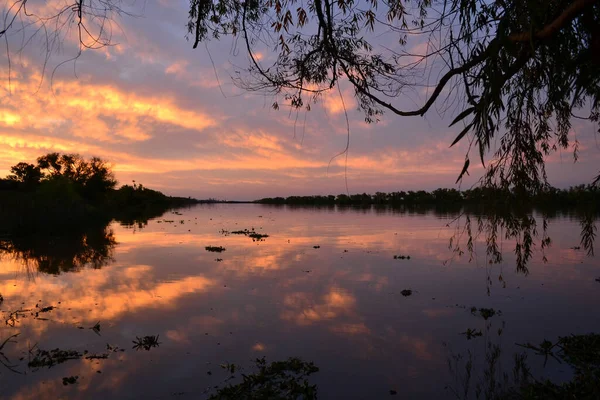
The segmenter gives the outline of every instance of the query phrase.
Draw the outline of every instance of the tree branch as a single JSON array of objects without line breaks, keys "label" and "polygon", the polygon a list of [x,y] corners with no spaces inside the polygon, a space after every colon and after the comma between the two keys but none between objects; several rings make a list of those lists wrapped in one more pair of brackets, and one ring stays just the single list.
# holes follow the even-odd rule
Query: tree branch
[{"label": "tree branch", "polygon": [[[556,19],[542,29],[534,33],[533,34],[533,39],[544,40],[550,38],[563,27],[583,12],[585,8],[599,2],[599,0],[576,0],[568,6]],[[532,32],[522,32],[509,35],[508,39],[513,42],[529,42],[532,40]]]}]

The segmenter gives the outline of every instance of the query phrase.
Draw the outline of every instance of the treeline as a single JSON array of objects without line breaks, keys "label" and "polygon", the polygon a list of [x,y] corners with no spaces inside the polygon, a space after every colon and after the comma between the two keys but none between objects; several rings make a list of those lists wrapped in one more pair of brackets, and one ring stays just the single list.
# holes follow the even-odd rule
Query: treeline
[{"label": "treeline", "polygon": [[323,196],[299,196],[264,198],[254,202],[263,204],[314,205],[365,206],[371,205],[382,206],[441,206],[458,207],[466,205],[477,205],[504,206],[517,203],[521,205],[569,207],[588,207],[600,204],[600,187],[592,185],[581,185],[567,189],[560,189],[549,187],[538,193],[525,196],[517,194],[511,191],[492,188],[480,187],[462,191],[451,189],[440,188],[430,192],[422,190],[418,191],[402,191],[386,193],[380,192],[373,194],[366,193],[349,195],[344,194]]},{"label": "treeline", "polygon": [[11,174],[0,180],[0,219],[4,223],[0,231],[19,229],[34,230],[57,230],[95,220],[107,221],[114,218],[130,223],[160,215],[169,209],[195,203],[194,199],[167,196],[160,192],[147,188],[140,184],[124,185],[117,189],[117,182],[109,164],[100,158],[94,157],[87,160],[76,154],[50,153],[38,158],[35,164],[21,162],[11,167]]}]

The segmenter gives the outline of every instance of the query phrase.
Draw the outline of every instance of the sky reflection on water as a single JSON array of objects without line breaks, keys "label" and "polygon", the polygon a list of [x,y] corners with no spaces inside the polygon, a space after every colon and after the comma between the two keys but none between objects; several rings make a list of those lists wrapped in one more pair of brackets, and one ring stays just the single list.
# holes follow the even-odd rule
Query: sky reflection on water
[{"label": "sky reflection on water", "polygon": [[[388,398],[392,389],[405,398],[453,398],[450,386],[457,384],[447,366],[448,355],[472,351],[481,366],[487,343],[500,344],[507,369],[519,343],[535,343],[575,333],[600,332],[600,319],[595,307],[600,300],[599,261],[572,247],[579,245],[579,222],[566,218],[550,220],[549,232],[554,244],[545,252],[549,262],[541,263],[541,254],[535,254],[527,275],[516,273],[512,244],[503,242],[504,262],[500,265],[488,265],[482,236],[476,246],[477,258],[468,263],[468,256],[454,257],[447,244],[454,231],[451,216],[403,214],[370,210],[294,209],[254,205],[210,205],[168,213],[142,227],[126,227],[113,223],[106,231],[116,243],[95,240],[111,248],[105,254],[106,264],[53,273],[35,272],[36,263],[6,254],[0,258],[0,293],[5,297],[1,307],[4,320],[16,309],[38,310],[49,305],[56,308],[36,318],[29,311],[0,327],[0,341],[17,332],[16,343],[7,344],[3,352],[23,375],[0,369],[0,390],[7,399],[70,398],[206,398],[229,376],[219,365],[232,362],[251,372],[251,360],[264,355],[269,362],[295,356],[314,362],[321,370],[310,380],[318,385],[320,398]],[[73,360],[48,369],[27,369],[30,348],[87,350],[91,353],[106,351],[106,344],[124,349],[103,360]],[[159,335],[161,345],[148,351],[133,351],[132,339],[146,335]],[[531,355],[533,370],[563,380],[569,375],[559,364],[545,367]],[[486,321],[470,313],[471,306],[499,309],[503,313]],[[221,233],[245,229],[270,235],[260,242],[243,235]],[[469,328],[482,329],[483,337],[468,340],[461,333]],[[63,386],[62,377],[79,375],[78,384]],[[222,254],[206,251],[205,246],[224,246]],[[90,328],[99,322],[101,327],[99,336]],[[410,255],[410,260],[394,259],[394,255]],[[412,296],[402,296],[403,289],[412,289]]]}]

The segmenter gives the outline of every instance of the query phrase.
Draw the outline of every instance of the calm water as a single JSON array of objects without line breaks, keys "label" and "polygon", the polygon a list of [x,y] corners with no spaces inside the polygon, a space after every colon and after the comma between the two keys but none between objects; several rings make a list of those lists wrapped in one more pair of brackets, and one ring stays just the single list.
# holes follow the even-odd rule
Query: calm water
[{"label": "calm water", "polygon": [[[20,334],[0,350],[17,374],[0,364],[0,394],[6,399],[89,398],[208,398],[230,375],[219,365],[233,362],[247,374],[253,372],[253,359],[264,356],[268,362],[295,356],[315,363],[321,370],[310,378],[318,386],[319,398],[369,399],[390,398],[390,390],[398,391],[396,398],[454,398],[453,391],[463,391],[460,380],[469,351],[475,359],[472,386],[483,379],[486,353],[496,346],[501,350],[497,375],[510,372],[514,353],[526,351],[515,343],[538,343],[571,334],[600,332],[600,282],[600,260],[572,247],[579,245],[579,221],[564,218],[551,220],[548,228],[553,244],[546,252],[547,264],[537,252],[530,263],[528,275],[516,272],[512,242],[503,243],[504,263],[490,266],[485,255],[485,236],[476,243],[476,257],[469,262],[468,254],[455,258],[447,246],[456,226],[445,227],[453,217],[385,212],[320,209],[292,209],[253,205],[212,205],[170,212],[140,228],[111,224],[105,233],[87,233],[87,241],[77,245],[48,240],[28,252],[6,252],[0,260],[0,292],[3,296],[0,343],[13,334]],[[40,348],[110,353],[108,359],[76,359],[48,368],[29,368],[28,363]],[[561,380],[570,377],[568,369],[550,359],[544,368],[544,359],[529,352],[528,362],[536,375]],[[132,349],[134,338],[158,334],[160,346],[146,351]],[[244,235],[223,235],[222,231],[253,230],[270,236],[256,242]],[[488,320],[470,312],[472,306],[502,311]],[[483,335],[467,341],[466,329],[481,330]],[[63,385],[62,377],[79,376],[75,385]],[[227,249],[220,253],[206,251],[205,246],[222,246]],[[394,255],[410,255],[410,260],[394,259]],[[107,351],[107,344],[126,351]],[[46,255],[56,250],[65,257]],[[400,294],[405,289],[413,290],[410,296]],[[89,329],[100,322],[100,332]]]}]

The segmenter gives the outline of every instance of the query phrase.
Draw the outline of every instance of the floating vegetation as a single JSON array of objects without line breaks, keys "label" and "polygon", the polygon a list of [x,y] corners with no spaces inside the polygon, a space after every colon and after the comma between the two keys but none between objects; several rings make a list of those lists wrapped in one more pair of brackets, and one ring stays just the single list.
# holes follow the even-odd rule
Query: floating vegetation
[{"label": "floating vegetation", "polygon": [[205,249],[206,251],[213,252],[222,252],[226,250],[224,247],[220,246],[206,246]]},{"label": "floating vegetation", "polygon": [[482,336],[482,331],[480,330],[472,329],[468,328],[466,331],[461,333],[461,334],[466,335],[467,340],[470,340],[474,338]]},{"label": "floating vegetation", "polygon": [[77,376],[72,376],[68,377],[63,377],[62,380],[63,385],[67,386],[68,385],[77,383],[77,381],[79,377]]},{"label": "floating vegetation", "polygon": [[496,315],[500,315],[502,314],[500,310],[497,311],[492,308],[481,308],[477,309],[476,307],[472,307],[471,310],[471,314],[476,315],[478,311],[480,313],[478,314],[486,320]]},{"label": "floating vegetation", "polygon": [[270,236],[267,234],[263,234],[252,232],[254,233],[249,234],[248,237],[252,238],[253,241],[264,241],[265,237],[266,238]]},{"label": "floating vegetation", "polygon": [[405,259],[410,260],[411,258],[410,256],[400,255],[394,255],[393,258],[395,259],[399,259],[403,260]]},{"label": "floating vegetation", "polygon": [[9,313],[8,317],[5,320],[6,325],[11,326],[9,327],[14,327],[20,322],[20,318],[25,318],[29,315],[33,315],[32,310],[30,309],[19,309]]},{"label": "floating vegetation", "polygon": [[317,245],[313,246],[313,248],[318,249],[320,248],[320,245]]},{"label": "floating vegetation", "polygon": [[242,230],[233,231],[221,230],[220,233],[225,236],[234,235],[243,235],[253,239],[253,241],[264,241],[264,239],[269,237],[269,235],[267,234],[263,234],[256,232],[253,227],[251,230],[246,229]]},{"label": "floating vegetation", "polygon": [[220,367],[226,370],[231,374],[234,374],[236,370],[237,366],[235,364],[231,363],[223,363],[225,364],[221,364]]},{"label": "floating vegetation", "polygon": [[157,347],[159,347],[160,343],[158,340],[159,339],[159,335],[153,336],[155,335],[150,335],[152,336],[145,336],[141,338],[136,336],[136,338],[133,342],[134,344],[133,349],[138,350],[144,349],[144,350],[148,351],[152,348]]},{"label": "floating vegetation", "polygon": [[0,295],[0,305],[3,303],[4,299],[1,293]]},{"label": "floating vegetation", "polygon": [[402,295],[402,296],[406,297],[411,296],[413,292],[411,292],[413,291],[409,289],[405,289],[400,292]]},{"label": "floating vegetation", "polygon": [[[309,384],[308,377],[319,370],[312,362],[305,362],[297,358],[291,358],[287,360],[267,364],[264,357],[254,361],[258,370],[255,374],[242,375],[243,381],[236,385],[229,385],[218,389],[216,394],[211,396],[208,400],[245,399],[298,399],[311,400],[317,398],[317,386]],[[235,372],[235,364],[225,364],[229,373]]]},{"label": "floating vegetation", "polygon": [[28,366],[35,369],[45,367],[49,368],[55,365],[63,363],[69,360],[73,360],[82,358],[83,354],[77,351],[73,350],[62,350],[57,348],[49,351],[38,349],[34,357],[29,361]]},{"label": "floating vegetation", "polygon": [[224,261],[223,260],[222,258],[216,258],[215,261],[220,262]]}]

